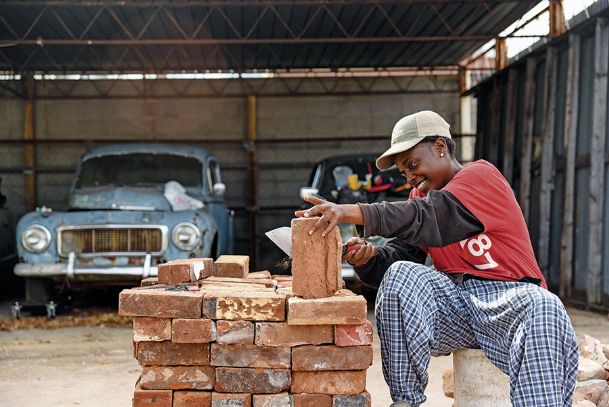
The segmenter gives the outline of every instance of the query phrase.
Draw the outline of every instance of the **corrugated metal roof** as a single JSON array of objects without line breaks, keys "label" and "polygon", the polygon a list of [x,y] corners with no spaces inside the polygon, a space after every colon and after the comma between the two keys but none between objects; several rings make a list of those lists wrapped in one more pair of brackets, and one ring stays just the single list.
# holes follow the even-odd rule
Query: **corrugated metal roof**
[{"label": "corrugated metal roof", "polygon": [[137,1],[78,1],[74,0],[24,1],[0,1],[0,69],[16,72],[29,71],[129,71],[230,70],[245,71],[252,70],[310,68],[447,66],[454,65],[514,22],[539,1],[498,0],[413,0],[391,1],[340,0],[328,1],[313,0]]}]

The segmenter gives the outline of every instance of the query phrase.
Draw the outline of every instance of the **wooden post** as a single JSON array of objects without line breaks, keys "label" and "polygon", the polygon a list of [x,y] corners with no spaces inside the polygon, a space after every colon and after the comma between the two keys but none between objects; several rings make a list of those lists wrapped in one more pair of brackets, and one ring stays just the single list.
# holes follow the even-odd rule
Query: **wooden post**
[{"label": "wooden post", "polygon": [[35,169],[36,165],[35,126],[35,114],[34,110],[35,88],[35,84],[32,73],[28,73],[23,75],[24,103],[23,107],[24,115],[24,139],[25,143],[24,152],[24,160],[26,169],[24,173],[25,177],[25,189],[26,207],[28,211],[34,211],[37,204],[37,182]]},{"label": "wooden post", "polygon": [[505,37],[495,37],[495,71],[499,71],[503,69],[507,66],[507,45]]},{"label": "wooden post", "polygon": [[257,126],[256,95],[249,95],[246,97],[247,109],[247,133],[246,137],[247,141],[246,145],[249,153],[249,180],[250,202],[250,256],[251,258],[250,263],[255,269],[257,264],[258,240],[258,202],[257,179],[257,164],[255,143],[257,136]]},{"label": "wooden post", "polygon": [[557,49],[550,46],[546,52],[546,70],[545,74],[546,82],[544,100],[544,117],[542,141],[543,149],[541,159],[541,167],[540,182],[541,186],[540,197],[540,231],[538,249],[539,265],[543,274],[548,278],[549,274],[549,268],[551,216],[551,211],[552,191],[554,187],[555,176],[554,165],[554,129],[556,105]]},{"label": "wooden post", "polygon": [[565,160],[565,181],[561,244],[560,295],[564,298],[570,297],[571,293],[573,274],[573,235],[575,179],[575,164],[578,108],[579,86],[579,72],[580,36],[570,33],[567,60],[568,66],[567,70],[565,106],[564,142]]},{"label": "wooden post", "polygon": [[549,7],[549,34],[552,39],[561,35],[565,32],[565,23],[563,5],[563,0],[550,0]]},{"label": "wooden post", "polygon": [[505,143],[503,147],[504,156],[503,159],[503,173],[508,182],[511,186],[513,179],[514,145],[516,126],[516,120],[518,79],[518,73],[516,69],[513,68],[509,70],[508,79],[507,106],[507,114],[505,130]]},{"label": "wooden post", "polygon": [[591,165],[590,170],[589,233],[587,288],[587,301],[591,304],[597,304],[601,303],[602,283],[603,219],[605,161],[607,90],[607,82],[609,51],[607,46],[609,39],[608,19],[597,17],[595,38],[594,83],[592,110],[592,133],[590,159]]},{"label": "wooden post", "polygon": [[520,177],[520,204],[525,220],[528,224],[529,217],[530,195],[531,163],[534,121],[535,91],[536,90],[535,73],[537,65],[537,61],[532,57],[528,57],[526,65],[525,102],[524,129],[522,148],[522,155]]}]

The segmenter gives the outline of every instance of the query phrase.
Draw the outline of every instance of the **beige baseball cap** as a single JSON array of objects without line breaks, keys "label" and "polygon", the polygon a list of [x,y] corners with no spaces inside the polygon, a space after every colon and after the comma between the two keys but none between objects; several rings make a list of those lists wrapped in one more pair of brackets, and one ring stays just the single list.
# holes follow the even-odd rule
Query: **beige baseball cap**
[{"label": "beige baseball cap", "polygon": [[449,130],[450,126],[440,115],[432,111],[427,110],[415,113],[404,117],[397,122],[393,129],[391,139],[391,147],[376,160],[376,166],[382,170],[392,167],[395,163],[395,155],[405,151],[413,147],[427,136],[439,136],[451,138]]}]

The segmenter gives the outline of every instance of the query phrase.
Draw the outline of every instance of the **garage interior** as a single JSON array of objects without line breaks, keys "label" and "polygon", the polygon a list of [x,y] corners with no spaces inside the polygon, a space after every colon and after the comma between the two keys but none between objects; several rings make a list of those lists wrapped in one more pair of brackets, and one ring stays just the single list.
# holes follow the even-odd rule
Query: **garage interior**
[{"label": "garage interior", "polygon": [[[480,0],[384,1],[342,0],[334,2],[299,0],[288,3],[276,0],[187,2],[183,1],[144,1],[124,2],[63,0],[59,1],[3,1],[0,6],[0,143],[2,188],[8,199],[5,205],[15,219],[42,205],[55,211],[66,210],[68,192],[80,156],[92,146],[123,142],[160,142],[202,146],[220,160],[228,205],[235,210],[236,254],[249,254],[256,269],[273,269],[282,256],[263,232],[288,223],[302,203],[299,194],[316,162],[331,155],[384,151],[393,124],[403,115],[427,108],[441,113],[451,125],[463,161],[484,158],[497,165],[511,182],[524,207],[539,260],[555,291],[565,299],[580,301],[592,306],[608,306],[609,264],[599,256],[587,258],[586,251],[607,255],[607,221],[602,221],[602,210],[591,208],[600,201],[579,192],[576,205],[563,188],[587,188],[564,178],[564,153],[556,146],[554,159],[544,163],[539,149],[563,143],[563,137],[550,129],[544,108],[553,98],[566,99],[565,77],[574,37],[581,42],[578,50],[583,71],[593,69],[594,38],[604,35],[605,3],[599,2],[564,24],[561,1],[552,1],[530,20],[544,13],[550,14],[548,35],[521,34],[524,23],[499,36],[538,2]],[[540,38],[536,44],[508,62],[506,44],[510,38]],[[589,111],[591,75],[581,73],[580,109]],[[578,138],[588,140],[593,127],[590,119],[569,122]],[[591,159],[581,151],[575,168],[582,179]],[[559,213],[563,204],[575,206],[575,215],[562,219]],[[559,262],[558,251],[567,246],[573,254]],[[558,127],[563,113],[553,113]],[[596,174],[592,185],[603,185]],[[544,85],[546,80],[556,81],[557,86]],[[488,48],[471,56],[487,43]],[[596,156],[593,167],[601,167]],[[475,139],[475,153],[469,149]],[[529,170],[532,177],[520,177]]]}]

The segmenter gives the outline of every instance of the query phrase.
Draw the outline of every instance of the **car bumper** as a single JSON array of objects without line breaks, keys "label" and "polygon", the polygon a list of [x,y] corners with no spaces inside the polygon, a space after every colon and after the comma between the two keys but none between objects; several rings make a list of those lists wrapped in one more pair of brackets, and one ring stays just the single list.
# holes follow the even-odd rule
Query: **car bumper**
[{"label": "car bumper", "polygon": [[147,255],[142,266],[130,267],[80,267],[75,264],[75,258],[71,255],[66,263],[45,264],[19,263],[15,265],[14,274],[21,277],[34,278],[66,278],[72,280],[86,280],[90,278],[94,280],[106,279],[111,281],[134,280],[157,276],[157,266],[151,266],[151,256]]}]

